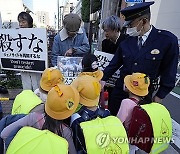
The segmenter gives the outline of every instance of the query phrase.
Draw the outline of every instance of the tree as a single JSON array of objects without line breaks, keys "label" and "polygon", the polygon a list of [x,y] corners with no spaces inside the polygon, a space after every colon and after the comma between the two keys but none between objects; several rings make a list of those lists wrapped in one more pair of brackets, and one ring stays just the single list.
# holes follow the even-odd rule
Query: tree
[{"label": "tree", "polygon": [[95,12],[100,10],[101,9],[102,1],[100,0],[93,0],[92,7],[92,13],[96,13]]},{"label": "tree", "polygon": [[90,0],[82,0],[82,4],[81,13],[83,22],[89,22],[90,18]]}]

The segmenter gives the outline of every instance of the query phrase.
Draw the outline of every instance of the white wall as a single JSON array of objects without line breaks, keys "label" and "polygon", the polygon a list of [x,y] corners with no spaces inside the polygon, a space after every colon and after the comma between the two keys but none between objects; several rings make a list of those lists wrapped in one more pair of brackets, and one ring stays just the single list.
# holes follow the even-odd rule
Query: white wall
[{"label": "white wall", "polygon": [[[154,0],[155,2],[151,7],[151,23],[157,28],[168,30],[175,34],[180,40],[180,0]],[[145,0],[148,1],[152,1],[150,0]]]}]

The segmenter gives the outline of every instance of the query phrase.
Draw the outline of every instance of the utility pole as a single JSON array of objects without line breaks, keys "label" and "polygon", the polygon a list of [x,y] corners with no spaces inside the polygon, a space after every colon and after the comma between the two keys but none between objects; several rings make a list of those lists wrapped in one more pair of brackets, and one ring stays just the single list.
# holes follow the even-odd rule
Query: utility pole
[{"label": "utility pole", "polygon": [[60,28],[60,24],[59,19],[60,19],[59,16],[59,0],[57,0],[58,13],[58,32]]},{"label": "utility pole", "polygon": [[60,30],[62,28],[63,24],[63,10],[64,6],[60,6],[59,9],[60,7]]},{"label": "utility pole", "polygon": [[92,27],[93,29],[92,25],[93,27],[91,19],[92,10],[93,0],[90,0],[90,19],[89,32],[88,36],[90,47],[90,51],[91,53],[92,40]]}]

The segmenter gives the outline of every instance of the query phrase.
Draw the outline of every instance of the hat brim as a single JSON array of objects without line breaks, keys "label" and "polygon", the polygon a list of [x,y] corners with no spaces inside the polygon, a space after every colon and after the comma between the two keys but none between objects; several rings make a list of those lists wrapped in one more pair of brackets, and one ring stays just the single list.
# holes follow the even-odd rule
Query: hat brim
[{"label": "hat brim", "polygon": [[126,20],[123,24],[123,27],[128,27],[126,26],[132,22],[132,20],[131,20],[127,21]]},{"label": "hat brim", "polygon": [[74,101],[74,105],[73,109],[69,110],[68,110],[64,112],[58,113],[60,112],[55,112],[48,107],[48,105],[46,105],[48,103],[45,103],[45,109],[46,113],[51,117],[54,119],[58,120],[62,120],[67,118],[69,117],[74,113],[78,106],[79,102],[79,93],[77,93],[77,90],[73,87],[71,86],[73,91],[75,95]]},{"label": "hat brim", "polygon": [[40,86],[42,90],[43,88],[43,90],[48,92],[52,87],[50,87],[43,83],[42,78],[40,81]]},{"label": "hat brim", "polygon": [[138,96],[146,96],[148,93],[148,87],[147,90],[142,90],[144,91],[136,89],[133,87],[131,82],[130,81],[131,75],[127,75],[124,79],[124,81],[125,85],[130,92]]},{"label": "hat brim", "polygon": [[88,99],[84,97],[81,95],[80,96],[80,104],[84,105],[85,106],[90,107],[97,106],[98,105],[100,96],[93,100]]},{"label": "hat brim", "polygon": [[104,74],[103,71],[99,70],[98,70],[94,72],[83,72],[78,75],[80,76],[87,75],[95,77],[99,82],[102,78]]},{"label": "hat brim", "polygon": [[104,74],[103,71],[99,70],[99,72],[97,76],[95,77],[100,81],[101,80]]}]

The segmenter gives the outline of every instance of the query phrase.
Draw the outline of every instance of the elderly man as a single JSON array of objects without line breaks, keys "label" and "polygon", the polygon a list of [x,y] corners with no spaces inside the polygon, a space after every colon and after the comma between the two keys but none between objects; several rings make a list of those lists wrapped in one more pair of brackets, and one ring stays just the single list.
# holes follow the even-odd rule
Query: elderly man
[{"label": "elderly man", "polygon": [[149,90],[150,91],[149,96],[152,97],[152,94],[157,86],[157,81],[160,76],[159,88],[157,92],[153,98],[153,101],[157,102],[161,102],[164,97],[174,88],[177,69],[178,57],[179,54],[178,41],[177,37],[169,31],[156,29],[153,25],[150,24],[150,5],[154,4],[154,2],[143,2],[126,8],[120,11],[125,18],[125,22],[124,25],[128,27],[126,33],[130,36],[120,43],[118,49],[109,65],[105,68],[103,80],[106,81],[115,71],[121,67],[121,72],[120,77],[117,81],[112,93],[111,101],[113,105],[109,109],[113,115],[116,115],[119,107],[121,103],[122,99],[127,98],[127,93],[123,91],[124,81],[124,77],[134,72],[138,72],[146,74],[150,77],[151,83]]},{"label": "elderly man", "polygon": [[80,29],[81,23],[81,18],[76,14],[71,13],[66,15],[65,16],[63,22],[64,28],[55,36],[52,51],[52,57],[51,62],[52,60],[52,65],[55,66],[57,65],[57,57],[60,56],[75,56],[82,57],[84,53],[89,52],[90,48],[89,43],[85,32],[81,27]]}]

